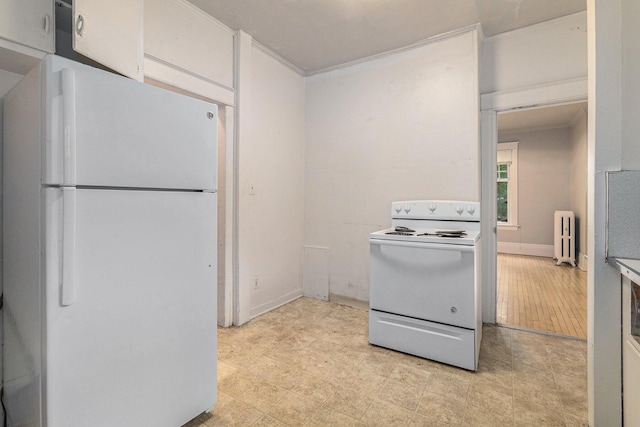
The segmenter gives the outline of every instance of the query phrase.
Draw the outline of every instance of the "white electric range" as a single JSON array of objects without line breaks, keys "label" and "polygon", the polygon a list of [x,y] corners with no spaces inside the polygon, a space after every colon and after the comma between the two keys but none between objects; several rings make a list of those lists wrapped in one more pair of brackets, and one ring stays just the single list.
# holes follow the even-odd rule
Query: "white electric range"
[{"label": "white electric range", "polygon": [[482,331],[479,257],[480,239],[480,211],[478,202],[425,200],[392,202],[392,228],[370,233],[370,290],[369,343],[471,370],[477,370]]}]

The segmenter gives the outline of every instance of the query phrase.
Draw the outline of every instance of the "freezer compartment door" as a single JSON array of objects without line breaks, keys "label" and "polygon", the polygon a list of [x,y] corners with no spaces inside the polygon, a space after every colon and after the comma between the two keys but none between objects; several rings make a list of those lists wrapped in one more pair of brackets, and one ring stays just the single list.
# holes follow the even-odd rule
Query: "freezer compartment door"
[{"label": "freezer compartment door", "polygon": [[44,180],[46,184],[63,185],[180,189],[215,189],[217,174],[217,106],[135,81],[62,58],[48,55],[44,62],[45,96],[45,145]]},{"label": "freezer compartment door", "polygon": [[[46,189],[46,357],[44,362],[45,390],[45,419],[48,426],[86,426],[89,419],[96,426],[148,425],[161,426],[180,426],[216,403],[216,321],[216,194],[211,193],[88,189],[70,189],[76,194],[70,197],[63,189]],[[75,219],[74,232],[68,233],[69,216]],[[64,282],[73,277],[72,287]]]}]

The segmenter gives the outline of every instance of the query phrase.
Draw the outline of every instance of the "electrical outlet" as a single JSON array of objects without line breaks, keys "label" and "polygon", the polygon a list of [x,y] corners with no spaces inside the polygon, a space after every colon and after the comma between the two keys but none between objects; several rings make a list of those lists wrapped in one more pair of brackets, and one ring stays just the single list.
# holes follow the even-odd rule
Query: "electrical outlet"
[{"label": "electrical outlet", "polygon": [[254,280],[254,284],[253,288],[256,289],[258,289],[259,285],[259,281],[257,275]]}]

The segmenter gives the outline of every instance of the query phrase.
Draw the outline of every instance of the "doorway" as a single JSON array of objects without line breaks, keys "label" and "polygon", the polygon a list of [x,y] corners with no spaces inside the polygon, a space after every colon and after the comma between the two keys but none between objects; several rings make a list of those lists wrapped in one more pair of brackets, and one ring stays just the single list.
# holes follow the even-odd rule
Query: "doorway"
[{"label": "doorway", "polygon": [[484,323],[496,323],[497,319],[498,287],[497,274],[497,245],[498,237],[496,196],[497,192],[496,171],[497,167],[498,121],[498,113],[500,113],[587,101],[587,78],[552,84],[505,93],[498,92],[481,95],[481,230],[482,240],[481,271],[483,287],[482,296],[482,304],[483,308],[482,319]]},{"label": "doorway", "polygon": [[232,325],[234,313],[234,281],[237,276],[237,269],[235,249],[236,229],[237,219],[235,215],[236,209],[235,201],[237,197],[235,158],[237,158],[234,141],[235,129],[235,108],[217,101],[150,78],[145,78],[145,83],[187,96],[218,105],[217,142],[218,147],[217,158],[217,164],[211,167],[217,169],[217,243],[217,318],[218,326],[227,327]]},{"label": "doorway", "polygon": [[[587,102],[575,102],[531,108],[505,111],[497,113],[497,154],[496,158],[497,196],[497,295],[496,322],[512,327],[536,330],[586,339],[586,258],[587,144]],[[566,263],[556,263],[554,247],[556,243],[554,211],[572,211],[575,216],[574,234],[569,237],[577,269]]]}]

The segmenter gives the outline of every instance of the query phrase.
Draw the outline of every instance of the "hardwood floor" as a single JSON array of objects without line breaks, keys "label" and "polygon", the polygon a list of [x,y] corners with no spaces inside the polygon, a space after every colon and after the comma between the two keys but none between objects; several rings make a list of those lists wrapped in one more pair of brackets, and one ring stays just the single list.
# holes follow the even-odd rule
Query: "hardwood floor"
[{"label": "hardwood floor", "polygon": [[586,281],[587,273],[567,264],[556,266],[556,261],[550,258],[505,254],[498,254],[498,264],[497,268],[498,284],[497,319],[498,324],[510,325],[582,338],[586,338],[587,332],[586,323]]}]

